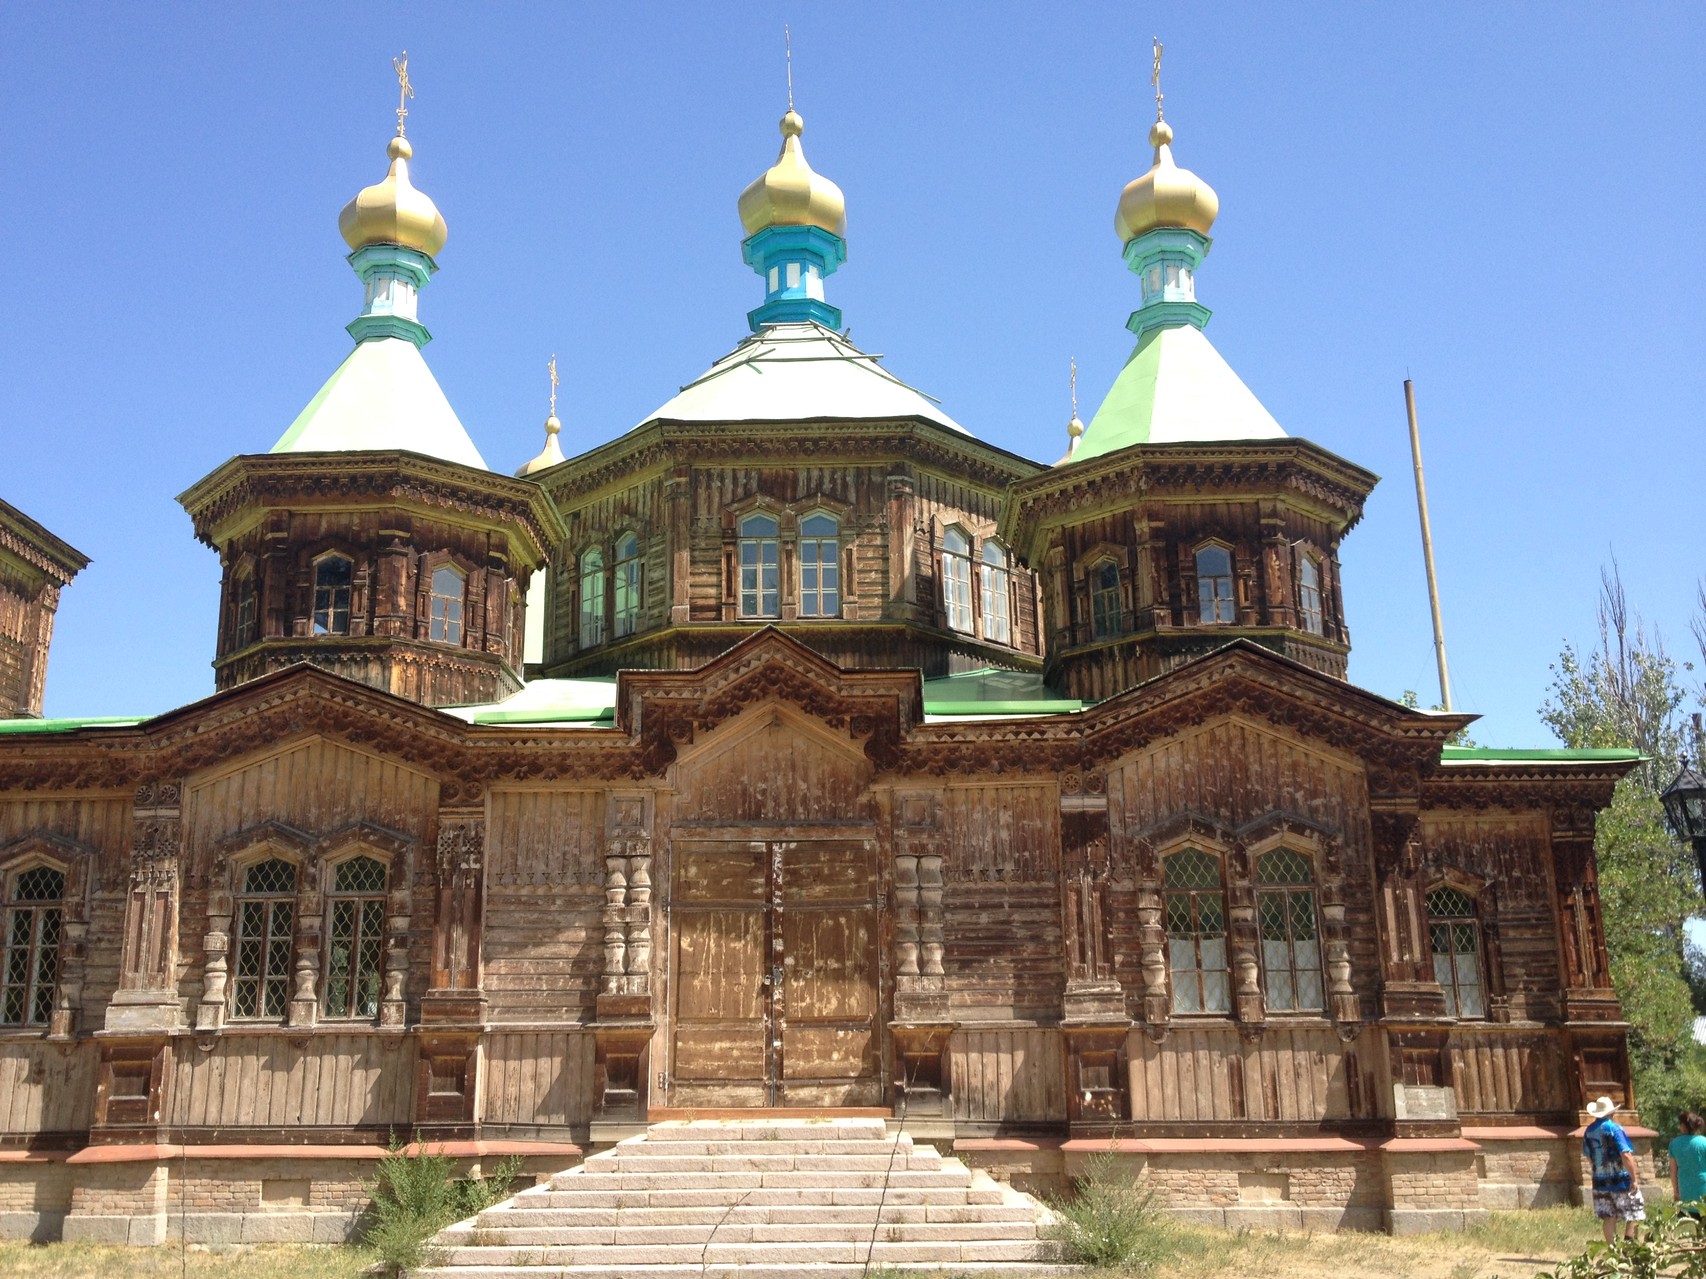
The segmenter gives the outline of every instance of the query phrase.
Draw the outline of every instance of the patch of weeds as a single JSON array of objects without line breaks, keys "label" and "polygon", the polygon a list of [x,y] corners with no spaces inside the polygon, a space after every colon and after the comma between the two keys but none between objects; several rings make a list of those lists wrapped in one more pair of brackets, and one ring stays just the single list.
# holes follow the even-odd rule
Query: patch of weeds
[{"label": "patch of weeds", "polygon": [[1059,1243],[1067,1262],[1103,1268],[1124,1267],[1128,1273],[1145,1271],[1172,1260],[1176,1251],[1175,1229],[1153,1189],[1129,1176],[1115,1152],[1106,1151],[1091,1157],[1084,1174],[1074,1180],[1075,1194],[1049,1204],[1059,1219],[1044,1229],[1044,1237]]},{"label": "patch of weeds", "polygon": [[512,1156],[500,1162],[487,1177],[456,1178],[451,1158],[418,1146],[412,1155],[393,1134],[385,1157],[379,1162],[374,1178],[363,1185],[372,1199],[366,1243],[393,1275],[410,1271],[431,1260],[428,1242],[435,1233],[506,1199],[521,1171],[521,1158]]}]

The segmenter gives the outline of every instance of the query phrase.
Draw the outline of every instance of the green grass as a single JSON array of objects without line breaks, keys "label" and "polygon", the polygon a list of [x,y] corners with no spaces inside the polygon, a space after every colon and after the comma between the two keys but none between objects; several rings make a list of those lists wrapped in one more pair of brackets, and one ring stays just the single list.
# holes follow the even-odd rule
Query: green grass
[{"label": "green grass", "polygon": [[35,1245],[0,1241],[0,1275],[22,1279],[109,1279],[117,1274],[129,1279],[176,1279],[181,1275],[206,1279],[351,1279],[374,1260],[374,1254],[364,1248],[296,1245],[258,1245],[248,1248],[207,1251],[183,1250],[175,1243],[153,1248],[132,1248],[74,1244]]}]

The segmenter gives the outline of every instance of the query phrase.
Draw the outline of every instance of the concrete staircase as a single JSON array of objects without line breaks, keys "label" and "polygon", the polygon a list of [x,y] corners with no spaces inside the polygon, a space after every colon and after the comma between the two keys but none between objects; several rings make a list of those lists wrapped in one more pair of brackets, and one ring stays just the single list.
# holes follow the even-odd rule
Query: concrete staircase
[{"label": "concrete staircase", "polygon": [[889,1134],[882,1119],[784,1120],[664,1122],[436,1236],[434,1268],[421,1273],[440,1279],[682,1279],[687,1276],[860,1276],[870,1269],[1070,1273],[1074,1268],[1051,1266],[1056,1250],[1038,1234],[1051,1215],[1042,1204],[902,1134]]}]

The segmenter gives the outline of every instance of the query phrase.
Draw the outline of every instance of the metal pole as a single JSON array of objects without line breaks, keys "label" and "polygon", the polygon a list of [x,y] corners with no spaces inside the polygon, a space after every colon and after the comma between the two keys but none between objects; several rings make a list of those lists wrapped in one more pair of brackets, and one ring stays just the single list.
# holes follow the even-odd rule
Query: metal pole
[{"label": "metal pole", "polygon": [[1405,378],[1404,390],[1415,479],[1422,545],[1431,613],[1442,706],[1447,712],[1453,709],[1433,553],[1413,386],[1413,380]]}]

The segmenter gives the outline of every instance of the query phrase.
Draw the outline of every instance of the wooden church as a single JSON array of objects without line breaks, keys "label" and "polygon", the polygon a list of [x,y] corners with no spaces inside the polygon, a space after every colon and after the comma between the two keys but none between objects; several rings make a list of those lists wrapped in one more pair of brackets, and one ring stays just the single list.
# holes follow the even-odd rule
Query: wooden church
[{"label": "wooden church", "polygon": [[1020,1187],[1060,1187],[1092,1152],[1114,1149],[1182,1214],[1233,1224],[1424,1230],[1579,1196],[1581,1107],[1602,1093],[1632,1107],[1624,1025],[1608,973],[1593,851],[1595,821],[1629,753],[1453,748],[1470,716],[1412,710],[1346,682],[1349,637],[1338,553],[1377,477],[1280,427],[1209,343],[1195,284],[1219,201],[1153,126],[1154,164],[1120,195],[1115,229],[1140,287],[1133,354],[1064,459],[1042,464],[985,443],[849,341],[824,284],[845,258],[843,193],[807,164],[791,108],[777,161],[740,195],[744,258],[765,285],[747,337],[638,426],[566,459],[553,412],[542,453],[514,476],[489,469],[426,367],[418,300],[447,238],[444,218],[409,178],[411,143],[398,132],[385,179],[359,192],[339,221],[365,294],[352,352],[270,451],[233,457],[180,498],[224,575],[211,697],[142,722],[36,720],[47,639],[40,603],[84,563],[68,546],[0,507],[0,656],[37,682],[0,728],[0,1234],[145,1243],[235,1220],[246,1238],[344,1238],[390,1134],[435,1142],[471,1168],[507,1152],[554,1172],[657,1121],[694,1115],[881,1116]]}]

